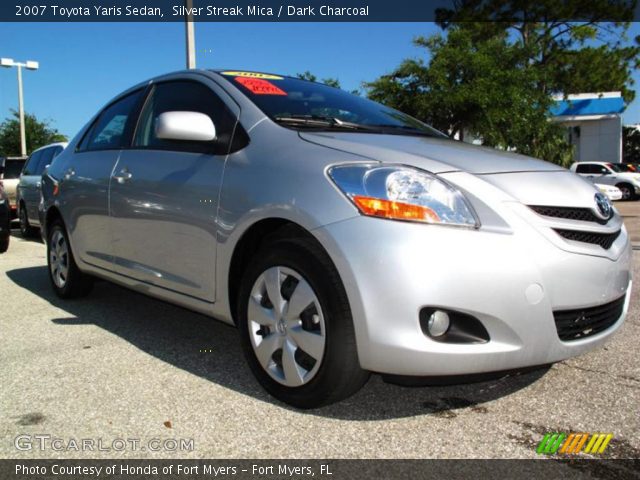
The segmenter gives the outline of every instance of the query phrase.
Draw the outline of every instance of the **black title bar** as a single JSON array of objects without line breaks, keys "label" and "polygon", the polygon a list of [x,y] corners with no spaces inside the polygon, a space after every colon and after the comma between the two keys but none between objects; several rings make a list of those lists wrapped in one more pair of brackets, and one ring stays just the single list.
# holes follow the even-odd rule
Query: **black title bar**
[{"label": "black title bar", "polygon": [[[188,14],[197,22],[410,22],[449,21],[455,18],[455,12],[462,7],[473,4],[479,13],[471,19],[458,18],[463,21],[527,21],[527,15],[537,15],[549,21],[593,21],[593,18],[582,18],[589,9],[584,6],[585,0],[567,0],[562,2],[563,8],[550,8],[548,2],[531,2],[531,9],[523,1],[515,2],[496,0],[193,0],[193,7],[188,11],[183,0],[1,0],[0,5],[0,22],[182,22]],[[604,11],[595,21],[632,21],[640,18],[638,0],[611,0]],[[502,8],[503,4],[511,7],[516,4],[516,9]]]}]

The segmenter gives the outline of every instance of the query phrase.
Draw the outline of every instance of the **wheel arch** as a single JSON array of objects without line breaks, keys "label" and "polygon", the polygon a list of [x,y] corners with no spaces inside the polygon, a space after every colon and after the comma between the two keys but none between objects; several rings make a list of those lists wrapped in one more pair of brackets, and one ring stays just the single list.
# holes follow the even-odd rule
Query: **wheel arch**
[{"label": "wheel arch", "polygon": [[44,220],[44,224],[42,225],[43,231],[43,237],[45,237],[45,241],[51,226],[55,220],[60,220],[64,226],[64,221],[61,213],[59,209],[55,206],[51,206],[51,207],[47,209]]},{"label": "wheel arch", "polygon": [[237,325],[237,317],[236,306],[242,277],[250,261],[263,245],[277,236],[289,237],[304,237],[314,240],[330,258],[329,254],[316,237],[307,229],[295,222],[284,218],[275,217],[261,219],[250,226],[243,232],[233,250],[227,274],[227,292],[230,312],[233,323]]}]

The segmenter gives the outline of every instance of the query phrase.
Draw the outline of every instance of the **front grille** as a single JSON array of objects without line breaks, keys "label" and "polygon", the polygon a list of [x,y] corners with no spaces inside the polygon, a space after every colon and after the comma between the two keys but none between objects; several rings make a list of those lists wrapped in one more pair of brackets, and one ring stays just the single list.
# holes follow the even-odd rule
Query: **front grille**
[{"label": "front grille", "polygon": [[596,216],[591,209],[585,208],[564,207],[548,206],[528,206],[534,211],[540,215],[551,217],[589,222],[602,224],[606,224],[608,220],[604,220]]},{"label": "front grille", "polygon": [[591,336],[603,331],[612,326],[621,316],[624,308],[625,298],[624,296],[615,301],[595,307],[581,309],[558,311],[554,311],[554,318],[559,338],[563,341],[577,340]]},{"label": "front grille", "polygon": [[554,231],[564,238],[569,240],[598,245],[606,250],[610,248],[620,234],[621,230],[611,233],[598,233],[581,231],[558,229],[554,229]]}]

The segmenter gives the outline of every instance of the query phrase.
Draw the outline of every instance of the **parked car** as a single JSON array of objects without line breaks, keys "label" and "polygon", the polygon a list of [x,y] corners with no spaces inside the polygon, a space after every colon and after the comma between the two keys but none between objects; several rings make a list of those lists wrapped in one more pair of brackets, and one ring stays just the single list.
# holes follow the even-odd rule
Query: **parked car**
[{"label": "parked car", "polygon": [[640,173],[634,172],[624,164],[618,164],[606,162],[577,162],[571,165],[570,170],[596,183],[612,185],[621,190],[623,200],[631,200],[640,194]]},{"label": "parked car", "polygon": [[8,157],[5,158],[2,170],[2,183],[4,187],[4,190],[8,197],[11,215],[12,220],[17,214],[16,200],[17,186],[21,172],[24,166],[27,157]]},{"label": "parked car", "polygon": [[8,200],[8,197],[4,191],[2,185],[0,185],[0,253],[5,253],[8,249],[10,241],[10,227],[11,213]]},{"label": "parked car", "polygon": [[622,199],[623,195],[621,190],[615,186],[595,183],[595,187],[602,193],[606,195],[611,201],[617,201]]},{"label": "parked car", "polygon": [[17,188],[16,202],[21,233],[23,237],[30,237],[36,234],[40,225],[39,221],[38,208],[41,196],[41,177],[44,170],[52,161],[67,146],[67,142],[59,142],[42,147],[32,152],[25,164],[22,171]]},{"label": "parked car", "polygon": [[261,385],[276,398],[303,409],[341,400],[361,388],[372,372],[396,376],[457,376],[548,364],[584,353],[604,343],[622,325],[628,307],[631,278],[631,246],[621,218],[595,186],[561,167],[528,157],[459,142],[398,111],[332,87],[285,76],[252,72],[191,70],[159,77],[135,86],[108,103],[78,134],[43,174],[41,216],[52,288],[60,298],[84,296],[92,289],[91,277],[100,277],[238,326],[247,361]]}]

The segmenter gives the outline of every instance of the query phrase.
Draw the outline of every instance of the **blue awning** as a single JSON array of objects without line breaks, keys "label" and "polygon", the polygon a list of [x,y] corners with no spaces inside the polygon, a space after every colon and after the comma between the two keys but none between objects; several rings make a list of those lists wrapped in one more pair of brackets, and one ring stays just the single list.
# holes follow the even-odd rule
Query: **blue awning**
[{"label": "blue awning", "polygon": [[618,114],[623,112],[625,108],[623,97],[610,97],[608,98],[596,98],[586,99],[564,100],[558,102],[555,106],[551,108],[550,113],[554,116],[570,116]]}]

